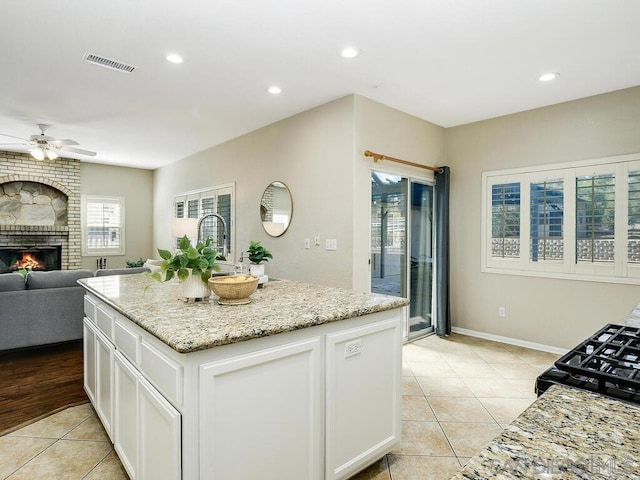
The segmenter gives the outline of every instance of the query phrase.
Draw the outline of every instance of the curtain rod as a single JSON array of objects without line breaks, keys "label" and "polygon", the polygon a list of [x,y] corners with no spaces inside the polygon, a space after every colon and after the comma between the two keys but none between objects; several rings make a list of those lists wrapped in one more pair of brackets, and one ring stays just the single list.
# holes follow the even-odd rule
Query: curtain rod
[{"label": "curtain rod", "polygon": [[377,153],[372,152],[369,150],[365,150],[364,155],[368,157],[373,157],[375,163],[380,160],[387,160],[407,165],[425,169],[430,170],[437,173],[443,173],[443,169],[439,167],[434,167],[426,165],[416,163],[400,159]]}]

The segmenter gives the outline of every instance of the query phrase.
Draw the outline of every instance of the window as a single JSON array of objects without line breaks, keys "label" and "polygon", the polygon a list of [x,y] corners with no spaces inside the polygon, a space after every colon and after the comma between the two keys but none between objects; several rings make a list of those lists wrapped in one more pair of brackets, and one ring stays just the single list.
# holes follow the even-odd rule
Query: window
[{"label": "window", "polygon": [[[201,239],[212,238],[217,249],[220,254],[226,253],[227,260],[233,263],[235,256],[234,247],[235,237],[234,212],[235,184],[227,184],[201,190],[183,193],[175,196],[174,201],[175,218],[190,218],[199,220],[209,214],[215,214],[223,217],[224,223],[217,217],[208,217],[203,220],[201,226]],[[191,240],[194,244],[197,239],[197,232]],[[180,238],[175,238],[176,246]]]},{"label": "window", "polygon": [[82,195],[81,199],[82,213],[82,243],[84,255],[125,255],[124,230],[124,197],[103,197]]},{"label": "window", "polygon": [[534,181],[530,183],[530,260],[534,262],[552,260],[562,260],[564,251],[563,231],[564,203],[563,179]]},{"label": "window", "polygon": [[640,153],[587,161],[483,173],[483,194],[482,271],[488,272],[625,283],[640,283]]},{"label": "window", "polygon": [[491,252],[492,256],[504,258],[509,257],[518,258],[520,253],[519,243],[520,235],[520,183],[508,183],[502,184],[492,185],[492,225]]}]

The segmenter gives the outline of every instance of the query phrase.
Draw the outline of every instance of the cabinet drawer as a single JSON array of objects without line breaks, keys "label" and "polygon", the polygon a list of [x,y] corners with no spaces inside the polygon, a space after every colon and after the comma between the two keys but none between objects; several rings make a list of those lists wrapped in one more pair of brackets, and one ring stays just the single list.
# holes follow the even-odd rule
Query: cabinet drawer
[{"label": "cabinet drawer", "polygon": [[96,322],[96,305],[92,298],[85,294],[84,299],[84,312],[86,317],[94,323]]},{"label": "cabinet drawer", "polygon": [[114,328],[114,339],[116,347],[120,351],[133,363],[137,365],[140,363],[140,345],[141,339],[139,335],[127,327],[126,323],[116,318]]},{"label": "cabinet drawer", "polygon": [[182,367],[161,353],[151,345],[142,340],[141,347],[140,365],[143,373],[166,397],[176,405],[182,405],[183,379],[183,371]]},{"label": "cabinet drawer", "polygon": [[104,334],[109,340],[113,341],[113,325],[114,321],[113,316],[111,312],[106,306],[96,305],[96,323],[98,327]]}]

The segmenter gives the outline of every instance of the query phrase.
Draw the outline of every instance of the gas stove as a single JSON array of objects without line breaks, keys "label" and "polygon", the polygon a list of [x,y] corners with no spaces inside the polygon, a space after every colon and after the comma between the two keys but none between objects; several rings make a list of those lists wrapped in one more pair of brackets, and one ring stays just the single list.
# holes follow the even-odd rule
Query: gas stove
[{"label": "gas stove", "polygon": [[612,324],[608,324],[557,360],[553,366],[538,377],[536,381],[536,392],[539,396],[553,384],[562,384],[596,392],[614,398],[640,404],[640,327],[627,326]]}]

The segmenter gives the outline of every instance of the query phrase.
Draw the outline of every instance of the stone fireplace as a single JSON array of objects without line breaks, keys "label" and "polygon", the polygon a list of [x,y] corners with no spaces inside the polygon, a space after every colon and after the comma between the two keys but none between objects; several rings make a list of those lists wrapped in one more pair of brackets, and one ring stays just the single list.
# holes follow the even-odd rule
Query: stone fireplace
[{"label": "stone fireplace", "polygon": [[[58,269],[76,269],[81,267],[80,165],[78,160],[62,158],[38,161],[28,154],[0,151],[0,249],[4,254],[6,264],[8,250],[25,251],[34,250],[47,257],[47,264],[51,263],[51,250],[60,250]],[[48,265],[40,269],[55,268]]]}]

